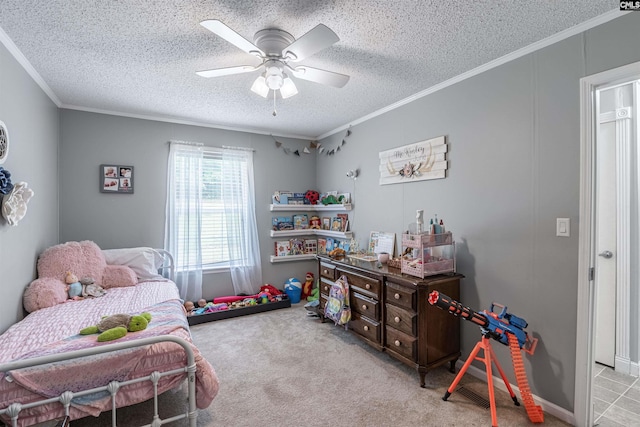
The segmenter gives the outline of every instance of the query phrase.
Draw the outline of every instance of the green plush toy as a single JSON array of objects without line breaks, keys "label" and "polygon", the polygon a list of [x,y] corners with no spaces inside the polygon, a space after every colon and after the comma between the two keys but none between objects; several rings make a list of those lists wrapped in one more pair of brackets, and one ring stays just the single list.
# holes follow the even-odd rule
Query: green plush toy
[{"label": "green plush toy", "polygon": [[97,339],[98,342],[110,341],[124,337],[129,332],[135,332],[143,330],[147,328],[148,324],[151,320],[151,313],[145,312],[139,315],[118,314],[104,317],[97,325],[84,328],[80,332],[81,335],[87,335],[100,333]]}]

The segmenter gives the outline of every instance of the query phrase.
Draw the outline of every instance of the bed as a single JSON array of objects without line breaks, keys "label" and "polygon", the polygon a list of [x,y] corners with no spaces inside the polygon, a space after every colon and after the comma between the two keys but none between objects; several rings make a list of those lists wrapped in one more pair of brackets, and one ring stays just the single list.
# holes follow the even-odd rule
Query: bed
[{"label": "bed", "polygon": [[[137,248],[103,252],[91,241],[65,243],[46,250],[38,260],[38,278],[25,291],[24,303],[29,315],[0,335],[0,419],[9,425],[26,426],[46,421],[67,418],[71,420],[89,416],[96,416],[105,411],[142,402],[169,390],[182,386],[186,378],[189,391],[188,411],[173,418],[187,418],[194,427],[198,409],[207,408],[218,393],[218,379],[211,365],[193,345],[185,312],[175,283],[159,274],[166,266],[165,260],[171,257],[151,248]],[[119,313],[138,314],[149,311],[151,319],[147,328],[113,341],[97,342],[97,335],[79,335],[79,329],[98,323],[102,316]],[[95,278],[95,284],[106,289],[106,295],[69,301],[61,278],[70,269],[81,272],[78,276],[88,274]],[[152,421],[159,422],[156,403]],[[113,425],[116,426],[116,410],[113,410]],[[36,366],[27,366],[36,361]]]}]

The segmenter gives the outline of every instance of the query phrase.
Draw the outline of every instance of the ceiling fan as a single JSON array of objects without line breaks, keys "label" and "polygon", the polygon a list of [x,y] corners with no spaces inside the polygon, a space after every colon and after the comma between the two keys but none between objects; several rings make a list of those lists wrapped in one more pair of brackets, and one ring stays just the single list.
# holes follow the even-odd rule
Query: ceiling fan
[{"label": "ceiling fan", "polygon": [[283,99],[296,95],[298,91],[290,75],[300,79],[340,88],[346,84],[350,77],[347,75],[301,65],[296,66],[289,63],[296,63],[339,41],[338,36],[330,29],[321,23],[296,40],[289,32],[274,28],[263,29],[255,33],[253,44],[219,20],[206,20],[199,23],[204,27],[242,50],[261,59],[262,63],[257,66],[245,65],[200,71],[195,73],[206,78],[246,73],[265,69],[253,83],[251,90],[265,98],[269,95],[269,91],[274,90],[274,104],[276,93],[278,89]]}]

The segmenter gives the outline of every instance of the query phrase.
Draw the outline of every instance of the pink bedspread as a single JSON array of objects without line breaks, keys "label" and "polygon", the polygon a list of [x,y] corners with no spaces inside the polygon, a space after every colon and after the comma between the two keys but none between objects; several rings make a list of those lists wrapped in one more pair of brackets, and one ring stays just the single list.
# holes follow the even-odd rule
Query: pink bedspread
[{"label": "pink bedspread", "polygon": [[[80,328],[97,323],[103,315],[122,313],[136,314],[145,311],[151,312],[153,319],[146,330],[129,334],[117,341],[130,340],[150,336],[172,334],[191,342],[191,337],[175,285],[171,282],[145,282],[132,287],[109,289],[105,297],[70,302],[34,312],[0,336],[0,363],[95,346],[110,343],[97,343],[95,335],[83,336],[77,335]],[[39,368],[30,368],[12,372],[8,375],[0,372],[0,407],[5,407],[14,402],[29,402],[38,398],[56,396],[67,390],[75,391],[105,385],[113,380],[122,381],[147,375],[154,371],[164,371],[179,368],[185,365],[186,358],[183,349],[177,343],[166,342],[83,359],[49,365],[45,373]],[[218,378],[209,363],[194,346],[197,370],[196,375],[197,406],[202,409],[208,407],[218,391]],[[110,397],[105,393],[73,399],[71,409],[71,418],[75,419],[90,415],[96,416],[102,411],[110,409]],[[146,400],[153,396],[152,384],[147,381],[122,388],[116,398],[117,407],[126,406]],[[22,411],[19,419],[21,425],[29,425],[58,417],[63,414],[62,404],[50,404],[39,408]],[[162,378],[158,384],[159,392],[163,392],[179,385],[186,376],[182,374]]]}]

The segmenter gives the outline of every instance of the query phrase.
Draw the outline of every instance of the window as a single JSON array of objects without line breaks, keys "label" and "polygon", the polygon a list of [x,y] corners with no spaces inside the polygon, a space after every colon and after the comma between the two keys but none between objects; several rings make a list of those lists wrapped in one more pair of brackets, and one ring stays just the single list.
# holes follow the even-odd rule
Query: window
[{"label": "window", "polygon": [[[241,222],[244,209],[234,203],[224,203],[222,195],[231,192],[236,193],[232,200],[238,197],[244,198],[247,193],[247,162],[234,162],[234,168],[241,168],[224,180],[222,178],[223,162],[222,151],[206,149],[203,158],[202,183],[203,187],[202,196],[202,230],[201,234],[202,254],[202,263],[204,268],[227,267],[230,260],[238,260],[240,251],[233,243],[233,239],[229,239],[227,224]],[[223,189],[223,182],[227,187]],[[244,206],[248,205],[245,200]]]},{"label": "window", "polygon": [[[230,224],[243,223],[244,207],[249,204],[245,197],[248,193],[247,162],[237,158],[223,160],[223,150],[207,147],[202,150],[201,167],[194,167],[193,153],[186,151],[176,155],[174,167],[176,205],[184,207],[176,211],[178,225],[181,229],[190,231],[178,233],[176,253],[187,253],[183,260],[196,260],[198,250],[192,242],[200,236],[201,265],[203,269],[222,268],[229,267],[230,261],[239,261],[241,251],[230,237]],[[190,173],[199,174],[201,193],[197,194],[192,189],[196,183],[196,177],[190,177]],[[232,171],[223,180],[224,161],[231,162]],[[226,204],[222,195],[226,195]],[[200,218],[198,222],[198,210]]]}]

